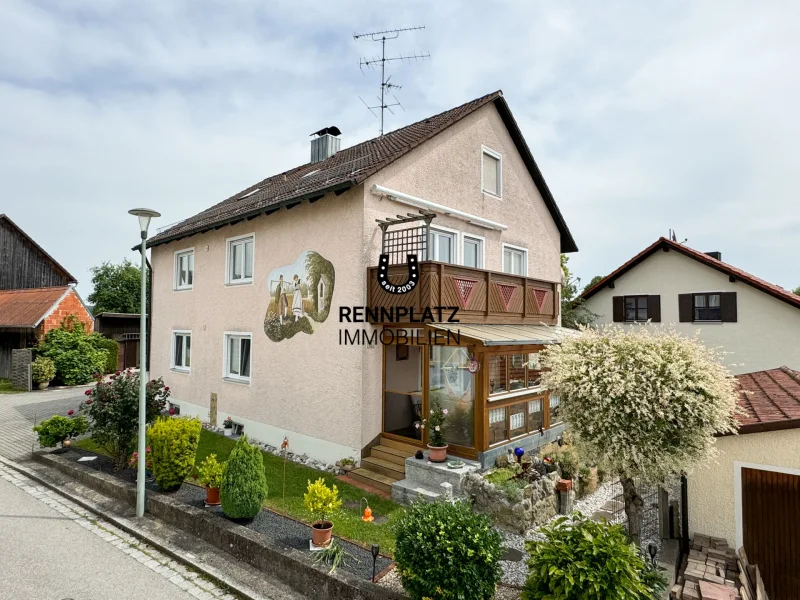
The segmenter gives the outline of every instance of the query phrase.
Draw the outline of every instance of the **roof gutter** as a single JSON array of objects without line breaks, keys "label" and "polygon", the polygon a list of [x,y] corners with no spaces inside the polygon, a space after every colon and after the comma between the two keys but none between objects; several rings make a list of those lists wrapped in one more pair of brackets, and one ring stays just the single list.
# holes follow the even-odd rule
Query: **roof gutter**
[{"label": "roof gutter", "polygon": [[371,194],[381,197],[386,197],[401,203],[418,208],[436,212],[461,219],[471,224],[489,229],[501,231],[507,230],[509,226],[499,223],[449,207],[426,200],[374,184],[371,189]]}]

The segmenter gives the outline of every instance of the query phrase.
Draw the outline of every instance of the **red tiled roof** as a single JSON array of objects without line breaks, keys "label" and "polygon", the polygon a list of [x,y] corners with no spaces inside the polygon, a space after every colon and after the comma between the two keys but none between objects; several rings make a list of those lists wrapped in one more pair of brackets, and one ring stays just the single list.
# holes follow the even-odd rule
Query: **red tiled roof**
[{"label": "red tiled roof", "polygon": [[740,402],[740,406],[746,411],[746,415],[738,415],[739,433],[751,433],[779,429],[800,428],[800,372],[785,366],[779,368],[739,375],[736,377],[742,390]]},{"label": "red tiled roof", "polygon": [[452,109],[340,151],[328,159],[315,163],[308,163],[264,180],[197,214],[159,233],[148,240],[148,247],[154,246],[265,214],[270,214],[284,206],[290,208],[304,199],[314,202],[329,192],[341,193],[353,186],[361,183],[380,170],[483,106],[494,103],[550,212],[561,234],[561,252],[577,252],[577,247],[510,110],[499,90]]},{"label": "red tiled roof", "polygon": [[42,319],[70,288],[64,285],[63,287],[58,287],[0,291],[0,328],[31,328],[37,326]]},{"label": "red tiled roof", "polygon": [[640,263],[658,250],[664,248],[673,249],[708,266],[735,278],[781,300],[800,308],[800,297],[781,287],[754,276],[736,267],[682,244],[661,237],[653,244],[632,258],[610,274],[582,293],[580,297],[585,300],[597,293],[610,282],[619,277]]}]

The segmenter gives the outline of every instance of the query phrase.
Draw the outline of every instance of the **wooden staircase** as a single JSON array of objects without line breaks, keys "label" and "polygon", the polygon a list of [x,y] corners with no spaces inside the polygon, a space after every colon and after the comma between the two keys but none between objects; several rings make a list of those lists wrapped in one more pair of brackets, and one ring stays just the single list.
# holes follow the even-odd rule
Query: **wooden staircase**
[{"label": "wooden staircase", "polygon": [[373,487],[389,494],[392,494],[392,484],[396,481],[405,479],[405,459],[414,455],[419,448],[413,445],[381,437],[379,445],[373,446],[370,450],[370,456],[362,459],[360,467],[349,472],[348,476],[357,481]]}]

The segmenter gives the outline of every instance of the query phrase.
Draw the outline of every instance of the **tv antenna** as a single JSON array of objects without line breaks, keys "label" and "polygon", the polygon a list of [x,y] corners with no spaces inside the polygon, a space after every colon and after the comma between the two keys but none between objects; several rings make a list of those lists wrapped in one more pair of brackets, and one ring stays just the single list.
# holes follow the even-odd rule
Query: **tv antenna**
[{"label": "tv antenna", "polygon": [[[372,69],[380,65],[381,75],[379,105],[371,106],[359,97],[370,112],[380,120],[380,136],[384,134],[384,110],[394,114],[390,107],[399,106],[404,109],[392,90],[400,90],[402,86],[391,82],[391,75],[386,78],[386,63],[394,61],[409,61],[422,60],[430,58],[430,53],[407,55],[399,55],[395,57],[387,57],[385,51],[386,41],[398,38],[401,33],[425,29],[425,25],[413,27],[353,34],[353,40],[365,39],[381,43],[381,56],[370,59],[360,58],[359,66],[363,74],[364,67]],[[394,102],[388,102],[387,96],[390,92]],[[380,108],[380,117],[373,111]]]}]

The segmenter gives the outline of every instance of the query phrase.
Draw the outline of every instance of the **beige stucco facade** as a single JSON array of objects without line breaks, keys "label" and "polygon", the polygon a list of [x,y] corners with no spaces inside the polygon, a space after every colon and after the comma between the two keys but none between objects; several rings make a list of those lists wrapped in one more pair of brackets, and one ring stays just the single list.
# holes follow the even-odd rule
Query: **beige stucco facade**
[{"label": "beige stucco facade", "polygon": [[[614,289],[604,288],[586,300],[586,308],[599,315],[596,323],[612,323],[612,297],[617,296],[645,294],[660,295],[662,324],[674,324],[677,330],[688,335],[698,334],[706,345],[721,348],[728,353],[726,361],[732,373],[737,374],[769,369],[785,365],[796,369],[800,367],[800,310],[741,281],[731,282],[729,276],[675,251],[666,252],[658,250],[642,262],[614,280]],[[737,292],[737,322],[679,323],[678,294],[700,292]]]},{"label": "beige stucco facade", "polygon": [[757,469],[790,473],[800,475],[800,428],[779,431],[753,433],[719,438],[716,445],[719,451],[718,458],[706,468],[698,468],[688,477],[689,525],[690,534],[699,533],[725,538],[731,545],[742,546],[741,511],[740,479],[741,466]]},{"label": "beige stucco facade", "polygon": [[[363,306],[366,302],[366,268],[378,264],[382,233],[374,220],[417,211],[391,200],[378,198],[369,191],[373,183],[509,225],[504,232],[488,230],[439,214],[433,222],[458,233],[457,262],[461,263],[462,232],[471,233],[484,239],[484,268],[502,272],[502,244],[507,243],[528,249],[527,276],[553,281],[560,281],[560,234],[493,104],[478,110],[339,197],[329,194],[312,205],[305,201],[297,207],[155,247],[152,253],[153,275],[152,375],[163,376],[183,414],[195,414],[207,420],[211,393],[217,393],[219,422],[229,415],[257,439],[277,446],[288,435],[291,449],[331,463],[345,456],[360,456],[361,449],[382,433],[382,349],[378,346],[340,346],[339,328],[371,330],[371,325],[339,323],[339,306]],[[264,334],[264,320],[270,298],[268,275],[272,269],[291,263],[305,250],[314,250],[333,263],[336,278],[330,315],[323,323],[314,323],[314,334],[299,333],[276,343]],[[223,340],[226,332],[252,333],[252,373],[249,385],[223,379]],[[254,283],[230,286],[225,283],[227,238],[254,233]],[[481,192],[481,154],[483,145],[502,155],[502,199]],[[180,330],[191,331],[192,362],[189,374],[170,369],[172,332]],[[194,281],[191,291],[173,291],[175,251],[194,248]]]}]

